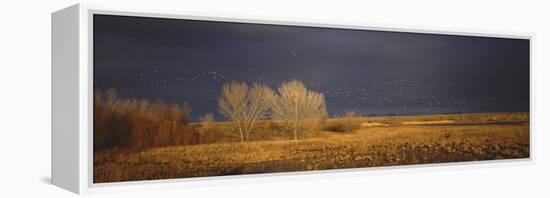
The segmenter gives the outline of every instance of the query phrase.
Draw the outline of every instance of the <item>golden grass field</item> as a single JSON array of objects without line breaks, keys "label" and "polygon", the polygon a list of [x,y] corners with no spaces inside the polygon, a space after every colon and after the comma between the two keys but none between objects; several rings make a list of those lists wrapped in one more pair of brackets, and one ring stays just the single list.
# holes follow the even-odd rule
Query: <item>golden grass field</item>
[{"label": "golden grass field", "polygon": [[[213,176],[280,172],[404,165],[453,162],[503,159],[528,158],[530,145],[529,113],[489,113],[487,114],[454,114],[419,116],[381,116],[357,118],[362,127],[355,133],[340,133],[321,131],[297,141],[280,139],[266,140],[257,140],[243,143],[231,142],[152,148],[141,150],[119,149],[110,149],[94,153],[94,183]],[[338,119],[333,117],[329,122]]]}]

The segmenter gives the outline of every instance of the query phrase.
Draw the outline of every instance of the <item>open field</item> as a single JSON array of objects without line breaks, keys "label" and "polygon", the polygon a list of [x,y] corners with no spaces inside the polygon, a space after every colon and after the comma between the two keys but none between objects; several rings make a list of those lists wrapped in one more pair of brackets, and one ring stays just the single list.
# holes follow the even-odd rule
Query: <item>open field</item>
[{"label": "open field", "polygon": [[[222,141],[202,144],[139,149],[109,149],[94,152],[94,183],[211,176],[279,172],[368,167],[453,162],[502,159],[529,158],[529,113],[491,113],[489,114],[454,114],[422,116],[394,116],[360,117],[355,120],[360,123],[360,128],[356,132],[348,133],[323,131],[312,133],[298,141],[290,140],[288,133],[282,132],[270,139],[262,139],[263,135],[260,131],[251,137],[251,141],[242,143],[226,139]],[[337,122],[339,118],[331,118],[326,123]],[[270,125],[266,121],[262,125]],[[226,123],[217,123],[221,126]]]}]

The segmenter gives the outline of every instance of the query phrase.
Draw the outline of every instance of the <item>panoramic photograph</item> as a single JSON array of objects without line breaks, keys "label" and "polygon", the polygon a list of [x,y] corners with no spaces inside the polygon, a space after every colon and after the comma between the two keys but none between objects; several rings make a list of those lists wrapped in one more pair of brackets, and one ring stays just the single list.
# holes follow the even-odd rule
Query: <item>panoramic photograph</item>
[{"label": "panoramic photograph", "polygon": [[125,16],[93,14],[93,183],[101,183],[270,173],[395,166],[530,158],[530,40],[526,39],[337,28]]}]

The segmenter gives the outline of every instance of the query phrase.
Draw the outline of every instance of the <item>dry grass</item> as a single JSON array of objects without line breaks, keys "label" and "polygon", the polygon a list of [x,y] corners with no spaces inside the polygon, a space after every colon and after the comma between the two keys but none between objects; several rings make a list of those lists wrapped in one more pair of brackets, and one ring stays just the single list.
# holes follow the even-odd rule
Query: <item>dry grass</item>
[{"label": "dry grass", "polygon": [[[236,142],[164,147],[136,151],[112,149],[94,153],[94,183],[210,176],[261,173],[367,167],[484,160],[524,158],[529,157],[529,113],[494,113],[492,114],[472,114],[416,116],[370,117],[357,118],[363,121],[361,129],[355,133],[342,133],[320,132],[312,134],[306,139],[297,141],[286,140],[282,134],[269,141],[256,141],[241,143]],[[450,120],[454,122],[437,123],[443,120]],[[418,122],[403,125],[402,122]],[[364,123],[379,123],[372,126]],[[252,139],[262,139],[260,132],[260,136]],[[268,122],[260,124],[268,126]]]},{"label": "dry grass", "polygon": [[451,120],[440,120],[438,121],[405,121],[401,123],[404,125],[425,125],[442,124],[451,124],[455,122]]}]

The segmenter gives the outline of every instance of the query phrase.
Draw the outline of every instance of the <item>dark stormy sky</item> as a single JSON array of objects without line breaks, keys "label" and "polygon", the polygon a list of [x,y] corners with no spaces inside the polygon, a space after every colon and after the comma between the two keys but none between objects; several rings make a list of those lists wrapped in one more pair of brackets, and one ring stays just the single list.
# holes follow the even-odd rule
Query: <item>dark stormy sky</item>
[{"label": "dark stormy sky", "polygon": [[217,102],[222,85],[230,81],[262,82],[276,89],[282,82],[294,79],[303,81],[307,87],[324,93],[330,115],[337,115],[351,110],[363,114],[421,114],[440,113],[529,111],[529,41],[524,39],[511,39],[374,31],[218,22],[100,15],[94,15],[94,88],[102,90],[115,87],[121,97],[136,98],[161,99],[169,103],[189,102],[192,108],[192,118],[195,119],[207,112],[217,113]]}]

